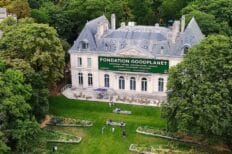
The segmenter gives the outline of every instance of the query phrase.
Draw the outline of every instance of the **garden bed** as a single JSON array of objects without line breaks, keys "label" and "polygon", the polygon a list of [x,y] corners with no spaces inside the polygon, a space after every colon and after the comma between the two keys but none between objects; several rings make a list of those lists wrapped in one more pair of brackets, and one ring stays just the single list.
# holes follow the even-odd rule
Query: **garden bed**
[{"label": "garden bed", "polygon": [[73,144],[81,142],[81,137],[79,137],[65,133],[57,131],[51,130],[46,130],[45,135],[46,133],[47,142],[58,143],[66,143]]},{"label": "garden bed", "polygon": [[199,141],[193,138],[194,137],[187,136],[183,134],[177,134],[171,133],[164,131],[155,129],[151,127],[145,126],[143,127],[138,127],[136,130],[136,132],[142,134],[152,136],[163,138],[171,140],[179,141],[180,142],[192,144],[198,145],[202,145],[204,144]]},{"label": "garden bed", "polygon": [[114,126],[118,126],[125,127],[126,125],[126,123],[122,122],[115,122],[111,120],[107,120],[106,123],[108,125]]},{"label": "garden bed", "polygon": [[123,110],[119,109],[121,108],[117,108],[113,110],[113,113],[121,114],[125,114],[129,115],[133,113],[131,111]]},{"label": "garden bed", "polygon": [[173,146],[168,145],[158,146],[153,146],[142,144],[131,144],[129,148],[129,151],[136,152],[142,154],[155,154],[159,153],[166,154],[172,153],[170,154],[194,154],[195,152],[191,150],[189,151],[184,150],[182,151],[178,150]]},{"label": "garden bed", "polygon": [[85,120],[75,119],[71,118],[57,117],[52,117],[48,124],[47,125],[57,126],[66,127],[88,127],[93,126],[93,123],[91,121]]}]

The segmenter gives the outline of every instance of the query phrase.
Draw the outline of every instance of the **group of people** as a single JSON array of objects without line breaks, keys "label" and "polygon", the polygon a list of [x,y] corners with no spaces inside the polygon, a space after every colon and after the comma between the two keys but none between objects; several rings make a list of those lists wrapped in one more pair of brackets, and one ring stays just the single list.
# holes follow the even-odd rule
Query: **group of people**
[{"label": "group of people", "polygon": [[[123,129],[122,132],[122,136],[125,138],[127,134],[125,129]],[[110,108],[116,104],[112,101],[109,101],[109,106]],[[102,128],[102,134],[104,134],[104,131],[106,127],[104,125]],[[112,133],[116,132],[115,131],[115,129],[113,126],[111,129]],[[121,109],[119,108],[117,108],[117,112],[120,112]],[[124,124],[124,122],[121,122],[121,129]],[[108,123],[112,123],[112,120],[111,119],[107,120],[110,122]]]},{"label": "group of people", "polygon": [[[127,134],[125,129],[123,129],[122,132],[122,137],[125,138]],[[106,127],[104,125],[102,128],[102,133],[103,135]],[[115,128],[113,126],[111,129],[112,133],[114,133],[115,132]]]}]

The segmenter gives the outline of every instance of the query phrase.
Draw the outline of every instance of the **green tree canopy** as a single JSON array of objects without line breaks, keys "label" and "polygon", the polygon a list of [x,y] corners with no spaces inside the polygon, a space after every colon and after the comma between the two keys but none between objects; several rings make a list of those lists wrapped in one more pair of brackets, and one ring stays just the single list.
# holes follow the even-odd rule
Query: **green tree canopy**
[{"label": "green tree canopy", "polygon": [[[24,20],[19,21],[17,25],[11,26],[13,27],[7,29],[0,40],[0,56],[7,60],[9,65],[14,65],[15,61],[16,62],[26,63],[23,66],[32,68],[34,72],[38,72],[46,78],[47,84],[52,83],[58,80],[63,76],[64,60],[64,52],[60,41],[55,30],[47,25],[43,24],[32,23],[32,20],[28,20],[22,19]],[[22,69],[22,71],[28,71],[28,69],[26,70]]]},{"label": "green tree canopy", "polygon": [[0,140],[1,138],[0,145],[0,152],[4,152],[10,148],[15,151],[22,152],[32,151],[31,150],[35,144],[26,144],[34,141],[40,132],[39,128],[37,123],[33,117],[30,112],[31,108],[28,102],[31,96],[32,89],[30,85],[25,83],[25,79],[23,73],[17,70],[10,69],[6,69],[1,59],[0,61],[1,66],[0,73],[0,112]]},{"label": "green tree canopy", "polygon": [[31,16],[30,15],[30,13],[31,9],[29,5],[28,0],[9,0],[11,1],[6,0],[5,2],[5,0],[2,2],[0,2],[0,4],[2,7],[6,7],[9,14],[10,13],[16,14],[17,18],[22,18]]},{"label": "green tree canopy", "polygon": [[200,44],[190,49],[190,50],[184,58],[183,61],[176,66],[170,69],[168,83],[168,89],[172,90],[172,92],[168,98],[168,102],[163,107],[164,115],[167,119],[168,123],[168,129],[171,131],[179,131],[194,134],[203,134],[211,138],[222,139],[231,145],[232,129],[232,56],[232,38],[220,35],[212,35],[203,40]]},{"label": "green tree canopy", "polygon": [[[232,10],[231,12],[232,5],[232,1],[230,0],[203,0],[205,1],[199,0],[195,0],[187,6],[181,11],[183,15],[184,14],[191,15],[195,15],[196,19],[198,18],[199,23],[200,27],[204,30],[206,35],[214,33],[218,33],[231,36],[232,34]],[[208,29],[206,25],[208,21]]]},{"label": "green tree canopy", "polygon": [[[64,64],[64,53],[62,45],[60,40],[57,36],[55,29],[48,26],[44,24],[35,24],[31,18],[25,18],[20,20],[9,26],[9,24],[0,24],[0,27],[3,27],[4,34],[0,40],[0,55],[6,62],[7,66],[22,71],[26,78],[26,82],[31,84],[33,90],[31,99],[29,101],[32,108],[32,113],[36,116],[37,120],[41,120],[48,111],[48,87],[54,83],[58,80],[62,78],[63,74]],[[2,22],[5,23],[5,21]]]},{"label": "green tree canopy", "polygon": [[129,0],[129,5],[132,11],[132,13],[134,17],[134,21],[138,22],[136,23],[141,25],[143,24],[146,25],[154,25],[154,24],[156,21],[156,19],[154,15],[153,8],[153,1],[151,0],[142,0],[144,1],[138,0]]},{"label": "green tree canopy", "polygon": [[192,1],[193,0],[163,0],[161,6],[159,8],[161,16],[165,21],[168,21],[170,19],[174,20],[175,19],[179,19],[181,15],[181,12],[180,11],[186,6],[187,6],[188,3]]},{"label": "green tree canopy", "polygon": [[193,11],[188,13],[187,15],[186,13],[186,19],[187,23],[192,19],[190,18],[195,17],[197,22],[199,25],[203,34],[208,35],[208,34],[219,33],[221,28],[220,26],[221,25],[216,22],[216,19],[214,15],[205,13],[198,10],[193,10]]}]

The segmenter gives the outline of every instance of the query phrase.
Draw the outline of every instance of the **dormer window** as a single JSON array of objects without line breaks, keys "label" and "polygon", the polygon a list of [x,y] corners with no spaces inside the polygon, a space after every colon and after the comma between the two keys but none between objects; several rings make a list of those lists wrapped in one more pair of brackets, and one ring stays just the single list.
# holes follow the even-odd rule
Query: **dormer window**
[{"label": "dormer window", "polygon": [[105,44],[105,50],[108,51],[110,50],[110,46],[106,43]]},{"label": "dormer window", "polygon": [[184,48],[184,52],[183,50],[184,54],[188,54],[187,53],[189,49],[188,45],[187,47],[186,45]]},{"label": "dormer window", "polygon": [[89,48],[89,45],[88,40],[84,40],[82,41],[81,42],[81,49],[85,50]]},{"label": "dormer window", "polygon": [[184,44],[183,51],[183,55],[187,54],[190,47],[190,45],[186,44],[185,46]]},{"label": "dormer window", "polygon": [[161,46],[160,54],[162,55],[164,52],[164,46]]}]

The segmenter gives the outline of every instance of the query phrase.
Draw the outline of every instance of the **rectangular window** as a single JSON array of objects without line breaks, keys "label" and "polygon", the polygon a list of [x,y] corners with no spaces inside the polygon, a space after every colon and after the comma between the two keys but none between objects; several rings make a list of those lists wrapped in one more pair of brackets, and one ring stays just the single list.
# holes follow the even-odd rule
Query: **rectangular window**
[{"label": "rectangular window", "polygon": [[130,90],[136,90],[136,81],[134,77],[131,77],[130,80]]},{"label": "rectangular window", "polygon": [[90,72],[88,75],[88,86],[92,86],[93,84],[93,76]]},{"label": "rectangular window", "polygon": [[125,89],[125,80],[123,76],[120,76],[119,79],[119,89]]},{"label": "rectangular window", "polygon": [[159,92],[163,92],[164,90],[164,79],[163,78],[159,78],[158,81],[158,90]]},{"label": "rectangular window", "polygon": [[81,67],[82,65],[82,58],[80,57],[78,57],[77,62],[78,67]]},{"label": "rectangular window", "polygon": [[106,74],[104,76],[104,86],[108,88],[109,88],[110,84],[109,83],[110,78],[109,80],[109,76],[110,75]]},{"label": "rectangular window", "polygon": [[90,67],[92,66],[92,62],[91,58],[87,58],[87,67],[91,68]]},{"label": "rectangular window", "polygon": [[79,85],[83,85],[83,74],[82,73],[78,73]]}]

